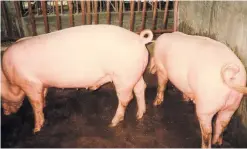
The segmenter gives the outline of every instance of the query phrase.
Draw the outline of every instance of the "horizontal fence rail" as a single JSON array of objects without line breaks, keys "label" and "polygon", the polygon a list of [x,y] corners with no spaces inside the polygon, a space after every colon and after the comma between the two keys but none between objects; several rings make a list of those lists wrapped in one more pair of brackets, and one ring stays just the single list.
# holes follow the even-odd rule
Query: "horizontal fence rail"
[{"label": "horizontal fence rail", "polygon": [[[81,0],[83,1],[14,1],[12,2],[14,6],[16,14],[16,19],[18,23],[19,33],[20,37],[33,35],[32,36],[40,34],[47,33],[65,28],[81,25],[90,24],[112,24],[116,25],[121,26],[137,33],[139,33],[146,28],[150,28],[155,34],[157,34],[176,31],[177,27],[177,15],[178,1],[160,0],[156,0],[150,1],[146,0],[124,1],[111,1],[107,0],[89,1]],[[10,27],[7,12],[6,8],[5,1],[1,2],[2,19],[7,35],[11,35]]]}]

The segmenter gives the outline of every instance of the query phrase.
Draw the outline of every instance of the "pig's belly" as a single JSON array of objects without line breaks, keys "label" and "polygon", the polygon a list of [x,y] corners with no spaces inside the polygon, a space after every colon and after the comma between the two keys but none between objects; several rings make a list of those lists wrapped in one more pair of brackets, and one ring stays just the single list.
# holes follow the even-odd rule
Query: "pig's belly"
[{"label": "pig's belly", "polygon": [[106,74],[105,74],[101,71],[96,69],[92,70],[84,69],[77,69],[77,71],[61,71],[61,73],[56,75],[51,73],[52,74],[45,74],[40,78],[45,86],[48,86],[62,88],[87,88],[96,85],[98,81],[107,76]]},{"label": "pig's belly", "polygon": [[[44,86],[50,87],[67,88],[84,88],[92,86],[98,81],[102,78],[103,78],[107,75],[106,72],[103,67],[104,67],[102,63],[98,63],[97,58],[85,58],[79,57],[77,58],[76,56],[68,60],[62,59],[57,58],[57,59],[53,61],[47,60],[40,63],[37,62],[35,68],[30,68],[29,71],[33,73],[29,73],[31,74],[35,74],[33,75],[44,84]],[[27,76],[29,75],[28,73]]]}]

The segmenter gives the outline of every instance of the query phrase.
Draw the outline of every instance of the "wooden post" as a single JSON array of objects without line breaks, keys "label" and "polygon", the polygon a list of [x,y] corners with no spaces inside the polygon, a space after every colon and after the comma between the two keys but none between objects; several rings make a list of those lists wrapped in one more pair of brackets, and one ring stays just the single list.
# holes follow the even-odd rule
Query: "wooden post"
[{"label": "wooden post", "polygon": [[24,37],[24,33],[21,19],[22,15],[21,17],[20,4],[20,2],[18,1],[14,1],[14,5],[16,10],[18,23],[20,31],[20,37]]},{"label": "wooden post", "polygon": [[73,27],[74,26],[73,17],[73,8],[72,1],[68,1],[69,11],[69,21],[70,27]]},{"label": "wooden post", "polygon": [[45,31],[47,34],[49,31],[49,29],[47,17],[47,12],[46,1],[41,1],[42,13],[44,21]]},{"label": "wooden post", "polygon": [[58,1],[55,1],[56,9],[56,26],[57,30],[60,30],[61,29],[61,25],[60,22],[61,24],[59,11]]},{"label": "wooden post", "polygon": [[29,19],[30,23],[31,21],[32,29],[32,36],[36,36],[37,34],[36,28],[35,19],[33,15],[31,3],[31,1],[28,1],[28,5]]}]

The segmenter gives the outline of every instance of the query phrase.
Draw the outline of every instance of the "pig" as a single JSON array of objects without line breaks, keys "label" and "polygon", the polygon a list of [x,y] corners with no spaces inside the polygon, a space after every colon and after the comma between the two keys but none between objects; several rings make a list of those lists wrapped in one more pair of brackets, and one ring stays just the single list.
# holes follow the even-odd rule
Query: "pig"
[{"label": "pig", "polygon": [[[149,70],[152,74],[156,74],[158,82],[158,87],[156,97],[153,103],[154,107],[160,105],[163,101],[166,85],[168,80],[183,93],[183,97],[187,100],[189,99],[193,101],[196,109],[196,113],[200,126],[202,138],[201,147],[204,148],[211,148],[211,144],[222,145],[222,133],[227,126],[232,116],[239,106],[242,99],[243,95],[247,93],[246,82],[246,71],[244,66],[236,55],[232,51],[232,50],[222,43],[206,37],[189,35],[177,31],[172,33],[165,33],[159,36],[155,42],[154,50],[154,54],[151,59]],[[213,116],[217,114],[216,121],[214,125],[214,136],[211,142],[212,134],[212,128],[211,124]]]},{"label": "pig", "polygon": [[145,94],[146,84],[142,76],[148,62],[148,52],[145,45],[153,40],[153,35],[152,31],[148,29],[142,31],[140,35],[118,26],[112,25],[98,24],[100,25],[85,25],[68,28],[62,30],[36,36],[19,41],[9,47],[4,54],[2,65],[4,74],[9,81],[12,87],[20,90],[26,94],[33,108],[35,125],[33,131],[35,133],[40,131],[43,126],[45,120],[43,112],[45,101],[44,97],[49,87],[64,88],[88,88],[94,91],[104,84],[111,82],[114,84],[118,99],[118,107],[109,127],[113,127],[123,120],[126,107],[133,97],[133,90],[137,100],[137,112],[136,116],[138,120],[142,118],[146,110],[144,92]]}]

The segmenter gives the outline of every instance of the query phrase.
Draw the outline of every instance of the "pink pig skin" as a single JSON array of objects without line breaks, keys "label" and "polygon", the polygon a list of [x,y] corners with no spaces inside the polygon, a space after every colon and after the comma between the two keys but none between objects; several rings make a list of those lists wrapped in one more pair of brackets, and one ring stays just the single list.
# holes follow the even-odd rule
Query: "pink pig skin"
[{"label": "pink pig skin", "polygon": [[[19,86],[25,93],[28,97],[34,111],[35,121],[35,125],[34,132],[39,132],[44,122],[43,108],[45,91],[48,87],[67,88],[87,88],[95,90],[102,85],[109,82],[113,82],[115,86],[119,101],[117,110],[110,126],[116,126],[124,117],[125,109],[129,102],[133,97],[132,93],[133,89],[137,99],[138,108],[137,113],[137,119],[141,119],[146,110],[145,99],[144,94],[146,86],[142,76],[148,62],[148,52],[145,46],[148,42],[152,41],[153,35],[150,30],[144,30],[138,35],[126,29],[112,25],[85,25],[65,29],[58,31],[29,38],[19,41],[7,49],[3,56],[3,72],[13,86]],[[143,36],[147,34],[147,39]]]},{"label": "pink pig skin", "polygon": [[241,100],[243,96],[243,93],[247,93],[246,82],[246,71],[243,65],[236,55],[226,46],[223,44],[206,37],[187,35],[178,31],[173,33],[166,33],[159,36],[155,43],[154,56],[152,57],[150,69],[151,73],[156,73],[158,78],[158,89],[154,105],[158,105],[162,103],[166,86],[168,79],[181,91],[183,92],[185,100],[189,98],[195,103],[196,111],[200,125],[202,136],[202,142],[201,147],[211,147],[211,142],[212,128],[211,124],[212,118],[216,113],[218,113],[214,131],[213,144],[222,144],[222,132],[228,124],[233,114],[239,106]]}]

